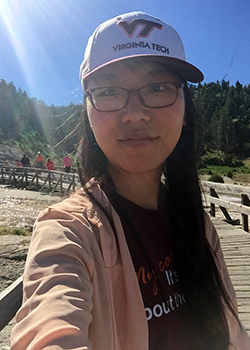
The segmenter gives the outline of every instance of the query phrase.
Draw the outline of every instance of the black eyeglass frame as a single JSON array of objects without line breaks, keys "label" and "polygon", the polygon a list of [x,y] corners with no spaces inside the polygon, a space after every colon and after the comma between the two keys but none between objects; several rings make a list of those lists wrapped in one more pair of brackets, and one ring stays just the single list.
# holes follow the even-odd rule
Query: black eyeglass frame
[{"label": "black eyeglass frame", "polygon": [[[150,84],[149,84],[137,89],[128,89],[116,86],[98,87],[100,88],[86,89],[84,92],[86,96],[90,101],[92,105],[97,111],[102,112],[112,112],[119,111],[125,108],[127,105],[129,101],[130,96],[132,92],[137,92],[140,101],[144,107],[149,108],[164,108],[172,106],[176,101],[177,100],[178,92],[179,89],[184,88],[185,84],[182,82],[154,82]],[[144,100],[140,93],[141,90],[148,86],[154,85],[155,84],[163,84],[174,85],[176,89],[176,93],[174,101],[170,104],[169,104],[162,106],[150,106],[146,105]],[[126,91],[127,95],[124,106],[121,108],[108,110],[98,109],[95,105],[92,98],[92,93],[99,90],[103,89],[105,88],[118,88],[122,90]]]}]

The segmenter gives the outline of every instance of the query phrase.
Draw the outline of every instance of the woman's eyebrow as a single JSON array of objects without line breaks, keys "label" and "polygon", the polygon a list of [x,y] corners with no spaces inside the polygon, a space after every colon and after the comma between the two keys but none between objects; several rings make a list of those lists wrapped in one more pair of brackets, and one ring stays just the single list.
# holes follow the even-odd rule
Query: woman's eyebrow
[{"label": "woman's eyebrow", "polygon": [[101,73],[99,74],[95,77],[94,77],[91,79],[95,82],[102,81],[109,81],[111,82],[117,80],[119,78],[117,74],[111,73]]}]

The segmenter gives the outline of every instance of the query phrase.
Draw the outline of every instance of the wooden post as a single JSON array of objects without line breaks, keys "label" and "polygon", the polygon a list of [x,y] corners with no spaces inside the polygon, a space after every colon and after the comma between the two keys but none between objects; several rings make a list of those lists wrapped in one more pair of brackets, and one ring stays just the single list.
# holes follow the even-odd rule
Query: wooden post
[{"label": "wooden post", "polygon": [[2,178],[1,183],[4,184],[4,169],[2,166],[1,172],[1,176]]},{"label": "wooden post", "polygon": [[60,174],[60,194],[63,195],[63,176],[64,175]]},{"label": "wooden post", "polygon": [[[213,217],[217,216],[215,214],[215,204],[211,203],[210,204],[210,212]],[[214,192],[216,193],[214,189],[212,188],[210,188],[210,195],[214,197],[214,195],[215,197]]]},{"label": "wooden post", "polygon": [[8,172],[11,170],[8,168],[6,168],[6,171],[9,175],[9,179],[8,177],[7,183],[10,184],[11,183],[11,179],[13,176],[13,182],[14,180],[14,167],[11,172],[12,173]]},{"label": "wooden post", "polygon": [[25,180],[26,186],[24,187],[27,187],[28,183],[28,174],[27,169],[24,169],[25,176]]},{"label": "wooden post", "polygon": [[[229,214],[225,207],[219,206],[220,209],[223,213],[226,218],[226,219],[229,223],[233,223],[234,221]],[[218,194],[216,193],[215,189],[211,188],[210,187],[210,192],[211,196],[218,198],[219,198]],[[215,207],[214,210],[214,215],[212,216],[215,216]]]},{"label": "wooden post", "polygon": [[[244,231],[249,232],[248,217],[249,216],[245,214],[241,214],[242,216],[242,226],[243,230],[246,230]],[[250,201],[247,195],[243,194],[241,194],[241,202],[243,205],[250,206]]]},{"label": "wooden post", "polygon": [[39,187],[39,181],[38,172],[36,169],[36,188],[38,191]]},{"label": "wooden post", "polygon": [[52,181],[51,176],[53,176],[53,173],[49,171],[48,175],[49,185],[49,192],[51,192],[51,183]]},{"label": "wooden post", "polygon": [[14,166],[13,171],[13,182],[15,187],[16,181],[16,174],[17,176],[16,172],[16,168]]}]

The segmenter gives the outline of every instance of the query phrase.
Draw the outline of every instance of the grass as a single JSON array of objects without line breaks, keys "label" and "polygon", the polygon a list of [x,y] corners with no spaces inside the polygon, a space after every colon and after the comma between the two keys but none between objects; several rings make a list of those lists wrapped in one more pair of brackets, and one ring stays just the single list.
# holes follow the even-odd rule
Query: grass
[{"label": "grass", "polygon": [[232,178],[235,182],[240,183],[246,183],[250,184],[250,163],[249,161],[245,162],[244,160],[244,165],[240,167],[218,166],[213,165],[209,165],[205,168],[200,169],[199,172],[200,175],[208,175],[212,178],[207,180],[217,182],[216,177],[224,177],[224,176]]},{"label": "grass", "polygon": [[248,158],[244,160],[244,162],[245,166],[250,167],[250,158]]},{"label": "grass", "polygon": [[250,174],[248,173],[236,173],[234,176],[234,180],[238,182],[241,182],[250,183]]},{"label": "grass", "polygon": [[199,174],[202,175],[216,175],[232,177],[235,172],[237,172],[237,168],[226,166],[221,166],[209,165],[205,168],[203,168],[199,170]]},{"label": "grass", "polygon": [[26,236],[30,235],[30,232],[26,229],[22,227],[18,228],[19,227],[11,227],[1,226],[0,229],[0,236],[3,235],[11,235],[22,236]]}]

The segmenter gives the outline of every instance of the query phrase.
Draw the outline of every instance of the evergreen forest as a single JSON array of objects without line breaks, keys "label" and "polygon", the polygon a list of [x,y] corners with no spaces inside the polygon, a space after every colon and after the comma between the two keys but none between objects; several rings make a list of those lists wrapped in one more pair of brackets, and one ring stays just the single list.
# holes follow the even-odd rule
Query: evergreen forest
[{"label": "evergreen forest", "polygon": [[[29,98],[26,92],[1,79],[0,84],[0,144],[6,144],[10,146],[15,146],[32,157],[39,151],[51,157],[55,160],[61,158],[64,152],[74,155],[81,135],[82,106],[71,104],[67,106],[48,106],[42,101],[35,98]],[[201,128],[198,135],[202,150],[200,168],[206,168],[210,165],[223,166],[236,166],[243,165],[242,161],[250,157],[250,85],[244,86],[238,81],[234,86],[223,80],[222,82],[205,83],[197,85],[190,85],[195,104],[199,113],[199,119]]]}]

